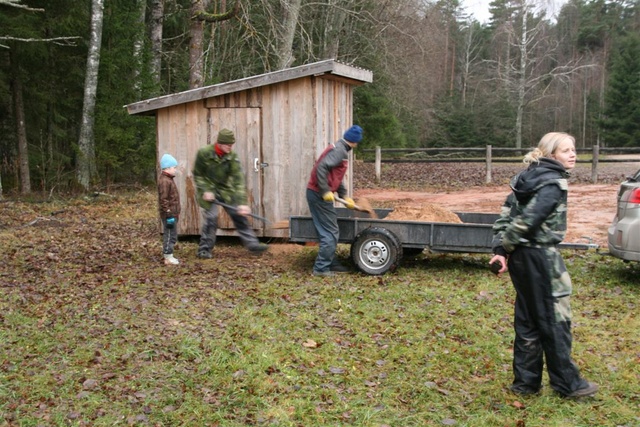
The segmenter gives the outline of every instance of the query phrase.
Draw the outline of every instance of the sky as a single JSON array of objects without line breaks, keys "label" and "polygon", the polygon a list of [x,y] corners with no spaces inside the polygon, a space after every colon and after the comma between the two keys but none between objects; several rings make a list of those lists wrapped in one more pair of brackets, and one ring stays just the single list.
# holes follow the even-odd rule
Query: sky
[{"label": "sky", "polygon": [[489,10],[489,4],[492,0],[462,0],[462,4],[465,8],[466,12],[474,16],[475,19],[482,23],[486,23],[490,17]]},{"label": "sky", "polygon": [[[490,16],[489,9],[489,3],[493,0],[462,0],[462,4],[468,13],[472,14],[479,22],[484,23],[488,22]],[[537,0],[536,3],[545,4],[549,15],[554,15],[559,11],[566,0]]]}]

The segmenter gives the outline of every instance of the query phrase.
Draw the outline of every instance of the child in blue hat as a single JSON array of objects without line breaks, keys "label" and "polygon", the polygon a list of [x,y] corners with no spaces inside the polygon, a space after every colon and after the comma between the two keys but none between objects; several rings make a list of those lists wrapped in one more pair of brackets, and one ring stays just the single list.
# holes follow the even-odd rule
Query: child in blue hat
[{"label": "child in blue hat", "polygon": [[158,179],[159,209],[160,217],[163,224],[163,242],[162,246],[165,265],[178,265],[180,261],[173,256],[173,251],[174,247],[177,242],[177,225],[180,212],[180,198],[177,186],[174,180],[178,163],[174,157],[168,154],[164,154],[160,161],[161,174]]}]

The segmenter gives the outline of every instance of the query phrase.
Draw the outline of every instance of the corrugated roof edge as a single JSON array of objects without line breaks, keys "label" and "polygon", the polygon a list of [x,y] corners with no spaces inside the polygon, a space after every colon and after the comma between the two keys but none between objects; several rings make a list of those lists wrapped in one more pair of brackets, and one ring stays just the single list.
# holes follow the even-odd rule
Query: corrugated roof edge
[{"label": "corrugated roof edge", "polygon": [[373,73],[368,70],[349,65],[331,59],[286,69],[231,81],[148,99],[129,104],[124,106],[131,115],[149,113],[159,109],[200,99],[209,98],[226,94],[313,75],[320,75],[328,73],[362,82],[369,83],[373,81]]}]

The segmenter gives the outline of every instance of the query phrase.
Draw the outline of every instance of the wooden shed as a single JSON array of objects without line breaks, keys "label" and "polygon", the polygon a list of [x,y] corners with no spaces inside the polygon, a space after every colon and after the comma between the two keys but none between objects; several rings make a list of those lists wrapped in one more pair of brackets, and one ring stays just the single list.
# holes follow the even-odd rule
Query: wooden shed
[{"label": "wooden shed", "polygon": [[[235,151],[239,154],[245,172],[249,202],[252,212],[275,222],[285,220],[292,215],[304,215],[309,214],[305,194],[307,181],[315,160],[328,144],[340,138],[345,130],[352,125],[354,87],[372,81],[372,72],[330,60],[319,62],[141,101],[127,105],[128,113],[134,115],[152,115],[156,117],[158,160],[165,152],[173,155],[179,162],[179,174],[175,179],[181,196],[182,210],[178,232],[183,235],[196,235],[200,233],[201,214],[195,198],[195,189],[192,177],[193,166],[198,148],[215,143],[218,131],[223,128],[231,129],[236,135]],[[276,228],[257,220],[251,220],[258,237],[288,237],[288,229]],[[218,235],[233,235],[235,231],[230,218],[223,214],[219,221]],[[345,178],[346,187],[352,188],[351,166]]]}]

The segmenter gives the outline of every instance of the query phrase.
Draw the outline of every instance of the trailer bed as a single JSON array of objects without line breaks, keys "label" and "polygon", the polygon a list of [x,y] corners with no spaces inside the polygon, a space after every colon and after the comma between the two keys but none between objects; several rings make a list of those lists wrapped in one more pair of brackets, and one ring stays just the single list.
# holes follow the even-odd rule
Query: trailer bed
[{"label": "trailer bed", "polygon": [[[351,256],[358,269],[369,274],[383,274],[397,266],[404,253],[415,253],[427,249],[432,252],[491,253],[493,235],[492,228],[499,215],[490,213],[470,213],[456,212],[462,223],[430,222],[383,219],[393,210],[389,209],[375,209],[376,213],[380,219],[372,219],[365,214],[343,208],[337,208],[339,232],[339,243],[351,244]],[[319,241],[311,216],[292,216],[289,221],[291,242],[298,243]],[[559,244],[564,249],[598,249],[596,244],[575,244]]]}]

